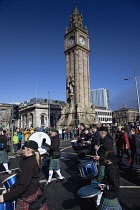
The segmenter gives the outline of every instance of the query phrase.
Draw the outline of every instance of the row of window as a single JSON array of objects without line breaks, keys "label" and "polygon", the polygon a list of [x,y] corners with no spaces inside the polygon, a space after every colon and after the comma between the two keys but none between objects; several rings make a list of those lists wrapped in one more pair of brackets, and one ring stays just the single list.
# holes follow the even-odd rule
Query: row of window
[{"label": "row of window", "polygon": [[103,112],[97,111],[97,113],[96,111],[97,115],[101,115],[112,116],[112,112]]},{"label": "row of window", "polygon": [[112,118],[104,118],[100,117],[102,118],[99,117],[99,120],[102,121],[107,122],[108,121],[112,121]]}]

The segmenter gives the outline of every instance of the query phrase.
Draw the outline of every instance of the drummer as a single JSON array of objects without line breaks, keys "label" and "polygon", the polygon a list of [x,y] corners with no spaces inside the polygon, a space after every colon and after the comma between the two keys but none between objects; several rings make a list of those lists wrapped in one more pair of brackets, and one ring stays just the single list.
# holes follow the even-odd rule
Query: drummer
[{"label": "drummer", "polygon": [[118,197],[119,187],[120,186],[119,179],[120,179],[119,170],[115,162],[116,158],[115,154],[112,152],[106,152],[104,161],[105,167],[105,174],[104,178],[99,186],[102,190],[103,188],[103,194],[101,200],[99,209],[102,210],[112,209],[116,210],[120,210],[122,209],[119,202],[117,198]]},{"label": "drummer", "polygon": [[4,164],[3,165],[6,171],[6,173],[11,174],[11,173],[13,171],[9,170],[8,161],[9,163],[8,155],[6,151],[7,143],[7,139],[6,135],[3,135],[3,128],[0,128],[0,164]]},{"label": "drummer", "polygon": [[53,173],[55,171],[57,173],[58,177],[59,180],[62,181],[66,178],[63,176],[62,175],[60,171],[60,148],[59,150],[60,144],[60,139],[58,137],[58,132],[57,130],[53,130],[51,134],[51,145],[49,145],[44,141],[45,139],[43,141],[42,145],[47,147],[51,150],[49,152],[50,157],[49,170],[49,177],[46,183],[46,185],[51,184]]},{"label": "drummer", "polygon": [[[18,198],[16,205],[16,210],[21,210],[19,209],[25,210],[29,209],[29,205],[26,201],[31,203],[32,202],[36,199],[38,195],[42,194],[41,190],[39,186],[40,172],[40,156],[38,150],[38,144],[34,141],[31,140],[27,142],[26,141],[24,146],[22,147],[23,151],[23,156],[19,163],[19,171],[17,174],[17,179],[14,185],[11,186],[7,193],[0,195],[0,201],[1,203],[9,201],[14,200]],[[41,210],[48,210],[47,205],[44,203],[41,208]]]},{"label": "drummer", "polygon": [[99,160],[99,172],[98,179],[99,183],[103,178],[104,176],[104,172],[105,168],[103,161],[104,157],[104,154],[108,151],[113,151],[113,138],[112,140],[109,134],[108,136],[108,128],[103,126],[100,129],[99,134],[100,132],[101,141],[99,147],[96,145],[95,144],[95,149],[97,149],[97,156],[94,156],[95,161],[96,160]]},{"label": "drummer", "polygon": [[83,134],[82,132],[82,137],[78,139],[77,144],[78,142],[79,147],[78,147],[76,152],[77,152],[79,160],[80,159],[81,159],[85,157],[90,151],[91,139],[91,135],[89,131],[89,129],[85,129],[84,132]]}]

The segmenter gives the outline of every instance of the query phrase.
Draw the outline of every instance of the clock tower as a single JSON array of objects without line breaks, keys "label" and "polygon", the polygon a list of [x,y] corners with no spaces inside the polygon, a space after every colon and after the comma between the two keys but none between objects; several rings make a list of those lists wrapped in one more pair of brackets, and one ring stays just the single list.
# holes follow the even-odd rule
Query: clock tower
[{"label": "clock tower", "polygon": [[66,27],[66,32],[64,37],[65,43],[65,51],[64,51],[66,58],[66,103],[62,110],[62,114],[57,126],[74,126],[77,122],[86,124],[91,124],[94,122],[95,112],[94,105],[90,103],[90,85],[89,62],[90,47],[89,42],[89,36],[87,27],[83,28],[83,19],[82,14],[80,14],[76,6],[72,15],[70,15],[70,28]]}]

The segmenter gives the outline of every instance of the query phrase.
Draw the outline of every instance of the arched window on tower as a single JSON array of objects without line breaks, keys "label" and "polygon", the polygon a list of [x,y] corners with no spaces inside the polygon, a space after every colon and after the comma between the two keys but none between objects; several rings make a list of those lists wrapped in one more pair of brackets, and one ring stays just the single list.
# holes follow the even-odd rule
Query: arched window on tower
[{"label": "arched window on tower", "polygon": [[45,123],[45,115],[43,113],[41,116],[41,125],[44,125]]}]

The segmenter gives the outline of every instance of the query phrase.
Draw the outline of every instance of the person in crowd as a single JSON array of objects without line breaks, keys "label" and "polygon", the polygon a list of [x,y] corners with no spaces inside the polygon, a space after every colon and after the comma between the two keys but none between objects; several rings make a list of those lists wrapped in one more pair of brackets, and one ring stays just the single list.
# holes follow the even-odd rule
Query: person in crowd
[{"label": "person in crowd", "polygon": [[66,128],[64,128],[63,131],[63,138],[66,139],[67,139],[67,135]]},{"label": "person in crowd", "polygon": [[99,130],[98,132],[97,125],[96,124],[92,124],[91,128],[92,130],[92,135],[91,139],[92,137],[91,144],[91,154],[94,155],[96,154],[95,144],[97,146],[99,146],[100,142],[100,137],[101,139],[100,135]]},{"label": "person in crowd", "polygon": [[122,209],[119,202],[117,197],[119,192],[120,182],[119,183],[120,176],[119,171],[115,162],[116,158],[115,154],[113,152],[109,151],[107,152],[106,153],[104,158],[105,170],[105,175],[101,183],[102,184],[98,184],[102,191],[103,189],[103,194],[101,200],[99,208],[101,210],[106,210],[110,209],[117,210],[122,210]]},{"label": "person in crowd", "polygon": [[80,139],[84,138],[83,139],[85,138],[85,127],[84,123],[80,123]]},{"label": "person in crowd", "polygon": [[70,129],[70,138],[73,139],[74,139],[74,136],[75,130],[72,126]]},{"label": "person in crowd", "polygon": [[58,131],[59,135],[59,139],[62,139],[62,128],[59,128]]},{"label": "person in crowd", "polygon": [[30,134],[34,133],[34,131],[33,127],[30,127]]},{"label": "person in crowd", "polygon": [[7,129],[6,134],[8,142],[9,141],[11,141],[11,134],[10,129]]},{"label": "person in crowd", "polygon": [[125,130],[125,131],[128,135],[129,138],[130,136],[130,132],[131,128],[130,124],[129,126],[127,122],[124,126]]},{"label": "person in crowd", "polygon": [[60,168],[60,148],[59,150],[60,144],[60,139],[58,138],[58,134],[56,130],[53,130],[51,134],[51,145],[48,145],[44,140],[42,144],[42,145],[48,147],[50,149],[49,153],[50,157],[49,170],[49,177],[46,183],[46,184],[50,184],[52,179],[53,173],[55,171],[57,173],[59,181],[63,181],[65,177],[61,175]]},{"label": "person in crowd", "polygon": [[25,141],[27,141],[29,137],[30,133],[30,129],[26,128],[24,130]]},{"label": "person in crowd", "polygon": [[104,177],[104,173],[105,167],[103,162],[105,153],[108,151],[113,151],[113,140],[110,136],[109,134],[108,136],[108,128],[104,126],[101,126],[100,129],[100,131],[99,131],[101,139],[99,147],[95,145],[95,147],[97,150],[97,155],[95,156],[94,157],[95,160],[99,160],[99,170],[98,168],[99,172],[98,179],[99,183],[103,178]]},{"label": "person in crowd", "polygon": [[[29,209],[29,203],[26,203],[26,201],[31,203],[32,202],[37,198],[37,196],[42,194],[39,184],[40,174],[40,156],[38,150],[38,144],[34,141],[31,140],[27,142],[26,141],[24,146],[22,147],[23,151],[23,155],[19,163],[19,167],[20,169],[18,173],[17,174],[17,179],[15,183],[11,186],[9,191],[6,193],[2,195],[0,195],[0,202],[5,202],[13,200],[17,198],[18,198],[16,205],[16,210],[21,210],[19,209],[25,210]],[[40,209],[41,210],[48,210],[47,205],[44,203]]]},{"label": "person in crowd", "polygon": [[133,127],[130,132],[131,132],[131,136],[129,138],[130,145],[131,155],[131,159],[130,168],[132,168],[134,163],[134,159],[137,158],[135,157],[140,155],[139,141],[137,133],[136,135],[136,131]]},{"label": "person in crowd", "polygon": [[117,157],[120,158],[121,150],[121,142],[122,136],[122,132],[121,128],[123,127],[119,126],[118,127],[115,138],[117,151]]},{"label": "person in crowd", "polygon": [[18,137],[18,151],[19,151],[21,147],[22,136],[22,132],[18,127],[16,130]]},{"label": "person in crowd", "polygon": [[8,161],[9,163],[8,155],[6,151],[7,143],[7,138],[4,134],[3,136],[3,130],[4,129],[0,128],[0,164],[4,164],[3,165],[6,171],[6,173],[11,174],[11,170],[9,170]]},{"label": "person in crowd", "polygon": [[43,126],[39,128],[38,131],[43,132],[45,132],[45,130]]},{"label": "person in crowd", "polygon": [[18,148],[19,140],[17,132],[14,132],[14,134],[12,138],[13,144],[13,146],[14,154],[17,154]]},{"label": "person in crowd", "polygon": [[126,132],[124,127],[122,127],[121,131],[122,129],[121,142],[121,157],[119,161],[119,162],[123,162],[122,161],[125,153],[128,157],[128,163],[131,163],[131,159],[130,152],[129,153],[130,146],[127,132]]},{"label": "person in crowd", "polygon": [[70,139],[70,129],[68,127],[66,130],[67,135],[67,139]]},{"label": "person in crowd", "polygon": [[83,134],[81,139],[80,136],[77,142],[78,144],[79,145],[75,151],[77,152],[78,158],[80,160],[82,160],[90,151],[91,139],[90,141],[91,137],[91,136],[88,129],[84,129],[84,134]]}]

